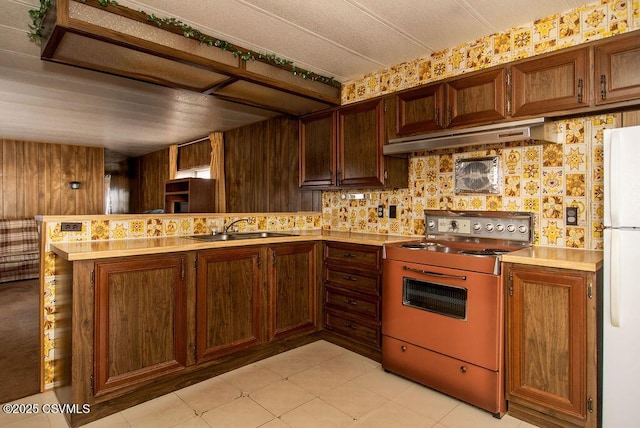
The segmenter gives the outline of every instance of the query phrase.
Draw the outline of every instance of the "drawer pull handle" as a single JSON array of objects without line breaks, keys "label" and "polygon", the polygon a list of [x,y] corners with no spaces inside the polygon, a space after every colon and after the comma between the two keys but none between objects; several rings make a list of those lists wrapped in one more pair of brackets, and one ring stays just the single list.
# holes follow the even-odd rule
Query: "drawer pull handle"
[{"label": "drawer pull handle", "polygon": [[348,258],[355,258],[358,256],[355,254],[350,253],[347,253],[343,254],[343,257]]},{"label": "drawer pull handle", "polygon": [[350,323],[346,322],[343,325],[343,326],[348,328],[356,330],[354,329],[358,328],[354,325]]},{"label": "drawer pull handle", "polygon": [[344,278],[342,279],[350,281],[354,281],[354,283],[358,279],[352,276],[348,276],[346,275],[342,277]]},{"label": "drawer pull handle", "polygon": [[467,372],[467,368],[465,366],[461,366],[460,369],[461,373],[463,373],[463,374]]},{"label": "drawer pull handle", "polygon": [[357,306],[357,301],[350,299],[344,299],[344,303],[348,303],[346,304]]}]

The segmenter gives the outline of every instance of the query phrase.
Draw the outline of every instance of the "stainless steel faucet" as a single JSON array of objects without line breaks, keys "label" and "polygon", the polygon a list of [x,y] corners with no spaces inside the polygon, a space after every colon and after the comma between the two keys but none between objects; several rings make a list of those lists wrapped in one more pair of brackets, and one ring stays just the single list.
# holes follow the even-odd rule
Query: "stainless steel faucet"
[{"label": "stainless steel faucet", "polygon": [[230,228],[235,224],[242,221],[248,222],[250,220],[247,218],[243,218],[234,221],[227,225],[223,227],[223,234],[227,234]]}]

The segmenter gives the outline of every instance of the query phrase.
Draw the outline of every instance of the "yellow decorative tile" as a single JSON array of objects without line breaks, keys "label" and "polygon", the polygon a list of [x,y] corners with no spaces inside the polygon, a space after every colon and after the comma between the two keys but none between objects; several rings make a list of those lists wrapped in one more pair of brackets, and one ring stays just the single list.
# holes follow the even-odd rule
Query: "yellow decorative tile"
[{"label": "yellow decorative tile", "polygon": [[91,222],[91,240],[105,240],[109,239],[110,235],[109,220],[97,220]]}]

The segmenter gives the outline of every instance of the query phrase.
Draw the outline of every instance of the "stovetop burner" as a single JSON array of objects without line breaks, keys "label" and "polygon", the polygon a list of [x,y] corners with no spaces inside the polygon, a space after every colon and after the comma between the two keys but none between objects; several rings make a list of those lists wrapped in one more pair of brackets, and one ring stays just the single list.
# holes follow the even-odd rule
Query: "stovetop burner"
[{"label": "stovetop burner", "polygon": [[492,212],[443,211],[432,211],[426,210],[425,215],[426,236],[420,241],[390,244],[385,245],[385,258],[398,261],[493,274],[497,276],[500,272],[500,255],[531,245],[533,218],[532,213]]}]

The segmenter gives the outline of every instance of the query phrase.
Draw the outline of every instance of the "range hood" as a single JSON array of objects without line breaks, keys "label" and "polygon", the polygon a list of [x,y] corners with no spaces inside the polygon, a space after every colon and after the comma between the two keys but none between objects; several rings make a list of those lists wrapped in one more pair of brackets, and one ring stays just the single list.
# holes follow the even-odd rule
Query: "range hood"
[{"label": "range hood", "polygon": [[534,140],[542,142],[554,143],[558,142],[555,123],[544,118],[537,118],[454,130],[448,130],[415,136],[389,140],[389,144],[384,146],[383,151],[385,155],[394,155],[456,147],[526,140]]}]

